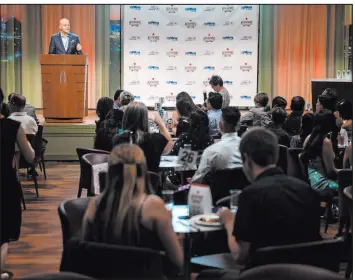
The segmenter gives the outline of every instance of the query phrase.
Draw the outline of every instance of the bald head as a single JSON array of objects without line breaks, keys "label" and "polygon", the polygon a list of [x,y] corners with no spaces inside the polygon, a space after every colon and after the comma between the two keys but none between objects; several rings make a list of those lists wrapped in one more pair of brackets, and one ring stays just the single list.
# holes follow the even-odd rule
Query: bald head
[{"label": "bald head", "polygon": [[67,35],[70,31],[70,23],[68,19],[64,18],[60,20],[59,24],[59,28],[61,32],[63,35]]}]

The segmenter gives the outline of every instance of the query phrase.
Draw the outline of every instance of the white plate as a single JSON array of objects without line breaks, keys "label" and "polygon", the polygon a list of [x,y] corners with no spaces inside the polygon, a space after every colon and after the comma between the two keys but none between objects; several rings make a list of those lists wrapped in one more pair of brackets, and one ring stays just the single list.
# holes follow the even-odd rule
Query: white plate
[{"label": "white plate", "polygon": [[205,219],[212,218],[218,218],[218,216],[214,214],[201,214],[203,215],[198,215],[194,216],[189,220],[197,225],[204,226],[220,227],[223,225],[219,222],[206,222],[199,220],[202,218],[207,218]]}]

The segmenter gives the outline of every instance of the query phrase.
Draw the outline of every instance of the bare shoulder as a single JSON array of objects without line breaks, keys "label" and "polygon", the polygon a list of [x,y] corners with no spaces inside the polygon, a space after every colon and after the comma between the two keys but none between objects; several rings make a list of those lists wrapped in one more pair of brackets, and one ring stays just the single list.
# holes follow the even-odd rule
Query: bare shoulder
[{"label": "bare shoulder", "polygon": [[164,202],[159,196],[155,195],[148,195],[146,201],[144,205],[144,209],[145,207],[148,211],[149,208],[153,209],[162,208],[160,207],[165,207]]},{"label": "bare shoulder", "polygon": [[323,147],[330,148],[328,147],[332,147],[332,143],[330,139],[326,138],[323,140]]}]

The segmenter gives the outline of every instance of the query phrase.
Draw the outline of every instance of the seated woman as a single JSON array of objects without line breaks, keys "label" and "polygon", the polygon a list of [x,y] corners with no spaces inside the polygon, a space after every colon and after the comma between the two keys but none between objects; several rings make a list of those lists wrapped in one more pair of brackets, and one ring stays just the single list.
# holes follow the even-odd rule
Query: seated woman
[{"label": "seated woman", "polygon": [[100,125],[105,119],[106,116],[108,112],[112,110],[114,103],[113,99],[112,99],[108,97],[102,97],[97,101],[96,113],[99,118],[99,120],[95,121],[96,125],[96,129],[95,132],[97,133],[99,129]]},{"label": "seated woman", "polygon": [[[207,114],[202,111],[197,111],[191,114],[191,119],[189,128],[187,133],[181,134],[179,138],[175,143],[169,155],[173,155],[177,156],[179,152],[180,148],[184,148],[184,144],[191,145],[191,150],[201,152],[214,143],[213,138],[209,134],[209,120]],[[180,182],[180,177],[174,172],[169,172],[169,178],[172,183],[178,185],[185,182]],[[191,173],[191,178],[193,175]]]},{"label": "seated woman", "polygon": [[308,163],[308,170],[311,187],[325,196],[334,196],[339,185],[334,181],[337,177],[338,171],[335,167],[334,162],[335,155],[332,146],[331,140],[327,138],[335,125],[335,116],[329,109],[321,109],[315,114],[314,121],[314,127],[310,136],[307,137],[304,144],[304,151],[301,158],[306,163]]},{"label": "seated woman", "polygon": [[148,109],[142,102],[131,102],[127,107],[123,116],[122,125],[123,133],[115,135],[113,139],[113,146],[124,143],[133,143],[139,145],[145,155],[149,172],[150,171],[158,174],[161,155],[170,152],[173,145],[171,136],[165,125],[163,120],[158,113],[154,112],[152,119],[157,125],[159,127],[160,133],[149,133],[148,116]]},{"label": "seated woman", "polygon": [[311,133],[313,129],[314,121],[314,114],[312,113],[305,113],[301,118],[301,126],[299,135],[292,136],[291,139],[290,148],[303,148],[303,145],[305,140]]},{"label": "seated woman", "polygon": [[267,93],[258,93],[254,98],[255,109],[253,106],[246,114],[244,114],[241,118],[240,123],[241,125],[256,126],[261,126],[261,122],[264,117],[266,116],[268,111],[270,111],[268,104],[269,99]]},{"label": "seated woman", "polygon": [[171,213],[166,209],[162,199],[154,195],[148,195],[145,191],[149,186],[149,182],[146,162],[143,151],[136,145],[128,144],[122,144],[114,148],[109,158],[108,180],[105,190],[101,195],[91,199],[83,220],[83,239],[87,241],[100,242],[110,244],[133,246],[148,248],[159,251],[165,251],[168,258],[177,268],[181,269],[183,264],[183,254],[177,236],[173,231]]},{"label": "seated woman", "polygon": [[339,113],[339,116],[342,120],[341,129],[343,129],[347,132],[348,140],[350,143],[352,140],[352,130],[353,132],[352,123],[353,106],[352,104],[349,100],[343,99],[337,103],[337,109]]}]

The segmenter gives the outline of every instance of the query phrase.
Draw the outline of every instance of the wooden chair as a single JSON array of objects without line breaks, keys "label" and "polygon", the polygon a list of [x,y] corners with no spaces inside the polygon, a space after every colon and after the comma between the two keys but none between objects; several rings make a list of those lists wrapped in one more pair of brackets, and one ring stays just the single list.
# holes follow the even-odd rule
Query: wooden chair
[{"label": "wooden chair", "polygon": [[[82,158],[83,156],[84,155],[89,153],[104,154],[108,155],[110,153],[107,151],[93,149],[77,148],[76,151],[79,159],[80,165],[80,176],[79,187],[77,197],[81,197],[82,189],[88,189],[88,193],[87,194],[88,196],[92,196],[94,194],[89,193],[89,191],[91,187],[91,176],[87,176],[85,173],[87,172],[88,168],[87,164],[85,164]],[[91,169],[89,172],[90,172],[91,175]]]}]

